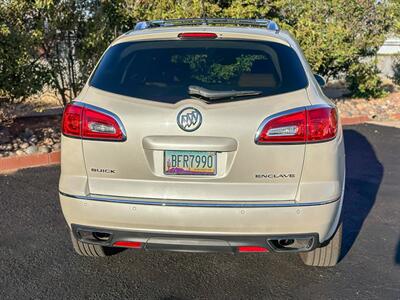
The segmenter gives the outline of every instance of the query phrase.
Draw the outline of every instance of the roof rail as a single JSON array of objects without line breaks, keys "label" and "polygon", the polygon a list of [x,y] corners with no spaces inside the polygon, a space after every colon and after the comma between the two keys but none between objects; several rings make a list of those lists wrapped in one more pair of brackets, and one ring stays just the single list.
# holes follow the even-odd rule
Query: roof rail
[{"label": "roof rail", "polygon": [[191,18],[187,19],[173,19],[165,20],[143,21],[139,22],[135,25],[134,30],[135,31],[159,27],[187,26],[213,25],[232,25],[256,27],[262,27],[272,31],[279,32],[280,28],[277,23],[271,20],[263,19],[246,19],[224,18]]}]

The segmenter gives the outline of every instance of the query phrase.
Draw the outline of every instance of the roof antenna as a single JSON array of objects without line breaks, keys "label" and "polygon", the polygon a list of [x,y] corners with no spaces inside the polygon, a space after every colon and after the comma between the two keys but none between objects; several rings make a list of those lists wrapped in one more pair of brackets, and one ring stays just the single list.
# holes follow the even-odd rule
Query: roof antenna
[{"label": "roof antenna", "polygon": [[205,10],[204,0],[201,1],[202,13],[203,25],[208,25],[208,23]]}]

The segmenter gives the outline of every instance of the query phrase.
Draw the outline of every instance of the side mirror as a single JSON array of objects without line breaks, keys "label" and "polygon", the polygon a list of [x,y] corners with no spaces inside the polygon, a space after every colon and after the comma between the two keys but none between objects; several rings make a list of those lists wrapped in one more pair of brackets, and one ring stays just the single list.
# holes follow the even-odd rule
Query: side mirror
[{"label": "side mirror", "polygon": [[314,76],[319,85],[322,87],[326,85],[326,81],[325,80],[322,76],[318,74],[314,74]]}]

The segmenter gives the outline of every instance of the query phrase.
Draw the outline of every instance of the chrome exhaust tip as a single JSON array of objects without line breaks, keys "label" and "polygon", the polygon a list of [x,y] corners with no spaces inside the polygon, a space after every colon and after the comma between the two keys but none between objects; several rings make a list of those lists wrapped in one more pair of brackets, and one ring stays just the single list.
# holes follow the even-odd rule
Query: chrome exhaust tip
[{"label": "chrome exhaust tip", "polygon": [[108,244],[112,239],[112,233],[109,232],[99,231],[95,229],[92,230],[88,229],[83,229],[77,228],[75,232],[77,238],[82,241],[97,244]]},{"label": "chrome exhaust tip", "polygon": [[93,237],[98,240],[101,241],[109,241],[111,237],[111,234],[103,232],[92,232]]},{"label": "chrome exhaust tip", "polygon": [[268,242],[272,249],[277,252],[303,252],[312,250],[315,246],[316,241],[314,237],[284,237],[286,238],[269,239]]},{"label": "chrome exhaust tip", "polygon": [[280,239],[279,241],[278,239],[278,244],[283,247],[286,247],[291,245],[296,241],[293,239]]}]

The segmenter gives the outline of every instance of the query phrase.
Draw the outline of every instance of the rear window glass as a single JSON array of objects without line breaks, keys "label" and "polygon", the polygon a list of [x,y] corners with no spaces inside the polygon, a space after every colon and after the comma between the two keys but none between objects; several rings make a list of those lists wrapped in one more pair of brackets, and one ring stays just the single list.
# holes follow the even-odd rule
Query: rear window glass
[{"label": "rear window glass", "polygon": [[175,103],[181,100],[189,98],[188,87],[193,85],[215,91],[257,91],[261,93],[246,98],[263,97],[285,93],[305,88],[308,84],[306,75],[297,54],[289,47],[278,43],[270,42],[225,40],[177,40],[170,41],[127,42],[118,44],[110,48],[103,57],[90,81],[90,85],[105,91],[138,98],[169,103]]}]

